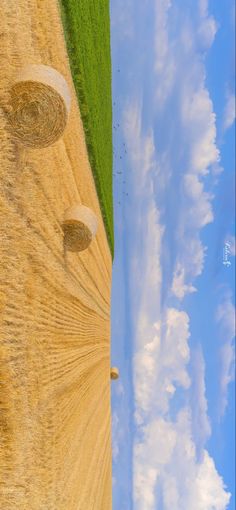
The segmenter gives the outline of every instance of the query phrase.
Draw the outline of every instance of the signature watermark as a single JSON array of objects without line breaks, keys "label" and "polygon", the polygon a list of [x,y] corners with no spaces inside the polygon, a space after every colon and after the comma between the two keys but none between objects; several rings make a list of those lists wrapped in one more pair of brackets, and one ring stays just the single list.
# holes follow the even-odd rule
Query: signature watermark
[{"label": "signature watermark", "polygon": [[231,246],[230,242],[225,242],[223,249],[223,265],[227,266],[225,267],[230,267],[231,265],[231,260],[230,262],[229,258],[231,254]]}]

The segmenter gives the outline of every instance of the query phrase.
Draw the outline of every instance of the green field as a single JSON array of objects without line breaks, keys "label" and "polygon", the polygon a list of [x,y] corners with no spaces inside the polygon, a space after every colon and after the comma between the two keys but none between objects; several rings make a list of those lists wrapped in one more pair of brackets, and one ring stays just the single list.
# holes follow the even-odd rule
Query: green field
[{"label": "green field", "polygon": [[60,0],[61,10],[67,48],[69,56],[72,75],[80,107],[85,133],[89,157],[94,177],[112,256],[114,252],[112,187],[112,111],[110,29],[109,0]]}]

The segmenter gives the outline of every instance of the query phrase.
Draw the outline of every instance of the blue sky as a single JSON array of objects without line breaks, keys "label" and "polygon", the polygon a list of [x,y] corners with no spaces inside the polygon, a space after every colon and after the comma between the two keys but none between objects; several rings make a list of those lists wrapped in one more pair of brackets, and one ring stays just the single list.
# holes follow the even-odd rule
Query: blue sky
[{"label": "blue sky", "polygon": [[234,62],[234,1],[210,2],[206,0],[111,0],[111,24],[113,79],[113,111],[115,255],[112,285],[112,363],[120,368],[120,380],[112,385],[113,433],[113,510],[233,510],[235,506],[234,472],[234,428],[235,424],[234,345],[235,323],[234,277],[235,271],[234,170],[235,163],[234,142],[235,131]]}]

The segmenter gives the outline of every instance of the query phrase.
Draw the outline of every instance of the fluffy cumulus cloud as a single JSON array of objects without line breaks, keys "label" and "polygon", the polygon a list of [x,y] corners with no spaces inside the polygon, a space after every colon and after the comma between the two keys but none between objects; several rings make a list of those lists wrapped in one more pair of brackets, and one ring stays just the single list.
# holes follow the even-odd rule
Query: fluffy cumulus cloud
[{"label": "fluffy cumulus cloud", "polygon": [[[216,119],[211,98],[206,86],[206,77],[203,54],[213,42],[217,28],[214,18],[208,14],[208,2],[204,1],[191,5],[191,2],[183,2],[183,7],[169,0],[156,1],[156,15],[153,74],[155,78],[154,95],[155,114],[158,118],[155,143],[156,149],[156,166],[154,170],[156,177],[156,189],[160,196],[160,189],[167,190],[175,185],[177,195],[172,197],[173,213],[168,208],[168,217],[164,216],[166,221],[172,221],[175,226],[175,238],[171,240],[172,247],[174,241],[176,257],[172,285],[172,294],[181,299],[187,294],[195,291],[194,278],[202,273],[205,249],[200,240],[200,230],[213,221],[212,201],[214,195],[205,189],[205,177],[219,167],[220,155],[216,142]],[[192,244],[197,245],[198,262],[192,265]]]},{"label": "fluffy cumulus cloud", "polygon": [[191,284],[187,284],[186,281],[186,277],[185,275],[186,271],[185,267],[178,262],[174,273],[172,287],[172,292],[177,298],[182,299],[187,294],[191,293],[196,292],[197,289]]},{"label": "fluffy cumulus cloud", "polygon": [[210,47],[212,44],[215,37],[215,35],[217,31],[217,25],[215,20],[213,16],[209,15],[208,6],[208,0],[199,0],[199,9],[200,21],[199,25],[198,34],[205,44],[206,47]]},{"label": "fluffy cumulus cloud", "polygon": [[161,83],[157,81],[155,91],[155,96],[156,104],[159,109],[163,109],[166,101],[172,89],[176,73],[176,65],[174,55],[170,54],[169,47],[168,20],[168,13],[171,6],[171,0],[161,0],[156,2],[155,23],[155,28],[154,49],[155,53],[154,68],[154,72],[157,77],[162,76]]},{"label": "fluffy cumulus cloud", "polygon": [[113,399],[115,398],[119,403],[113,411],[112,416],[112,452],[113,462],[117,462],[119,457],[122,444],[126,431],[125,429],[124,418],[122,415],[124,411],[124,404],[125,390],[121,380],[118,380],[114,392]]},{"label": "fluffy cumulus cloud", "polygon": [[231,295],[226,291],[224,298],[218,307],[216,317],[219,327],[220,343],[220,362],[221,366],[220,383],[221,392],[220,397],[220,407],[219,411],[221,418],[224,414],[228,404],[228,386],[235,378],[235,308],[232,302]]},{"label": "fluffy cumulus cloud", "polygon": [[195,439],[197,457],[201,459],[206,441],[211,436],[211,426],[208,414],[208,405],[206,396],[205,373],[205,362],[200,344],[196,349],[192,350],[191,357],[191,362],[192,368],[191,373],[192,382],[190,396],[192,415],[192,432]]},{"label": "fluffy cumulus cloud", "polygon": [[[130,285],[133,290],[133,298],[132,308],[136,318],[137,330],[145,335],[145,319],[146,315],[155,317],[157,312],[160,308],[160,292],[162,277],[160,262],[163,235],[165,230],[160,220],[160,212],[156,206],[153,185],[153,171],[156,164],[156,158],[153,129],[149,129],[148,132],[143,132],[142,125],[142,101],[136,97],[127,107],[124,113],[124,131],[130,159],[130,169],[129,180],[132,187],[133,199],[132,208],[135,213],[135,221],[133,221],[133,217],[130,213],[131,224],[127,218],[127,224],[130,231],[130,238],[132,238],[132,244],[130,248],[130,258],[129,262],[130,268]],[[152,295],[152,301],[150,304],[150,295]],[[137,335],[141,338],[141,334]]]},{"label": "fluffy cumulus cloud", "polygon": [[199,229],[203,227],[209,223],[213,220],[213,216],[210,201],[211,196],[204,191],[203,183],[199,181],[195,174],[187,174],[184,178],[184,185],[186,193],[190,203],[189,204],[188,216],[186,219],[186,225],[190,225],[194,230],[194,228]]},{"label": "fluffy cumulus cloud", "polygon": [[[178,231],[178,240],[176,264],[173,276],[172,291],[175,296],[181,299],[187,294],[195,291],[195,286],[193,286],[193,280],[202,273],[205,249],[200,240],[200,233],[201,229],[213,221],[212,201],[213,197],[212,193],[205,191],[204,180],[204,176],[209,173],[209,169],[219,162],[220,155],[216,143],[216,121],[212,103],[207,90],[204,85],[203,71],[200,66],[199,70],[200,78],[199,90],[194,90],[191,83],[188,87],[184,86],[184,94],[181,104],[181,115],[184,137],[183,141],[189,148],[189,155],[187,171],[182,175],[182,204],[180,208]],[[195,244],[194,255],[195,264],[192,259],[194,246]]]},{"label": "fluffy cumulus cloud", "polygon": [[[128,90],[132,74],[134,87],[126,99],[123,115],[123,134],[128,148],[129,168],[128,177],[133,196],[127,207],[127,244],[133,339],[134,343],[133,376],[135,407],[135,427],[133,457],[133,497],[135,510],[226,510],[230,496],[212,458],[206,450],[206,442],[211,433],[205,386],[205,366],[202,351],[197,351],[192,357],[190,351],[190,317],[180,306],[185,296],[197,290],[196,278],[203,272],[206,249],[201,240],[201,230],[213,221],[212,194],[207,186],[220,164],[220,155],[216,140],[216,119],[211,98],[206,85],[205,54],[213,42],[217,29],[216,21],[209,13],[208,0],[187,1],[156,0],[150,8],[149,24],[143,27],[144,19],[135,15],[149,9],[150,2],[133,2],[132,37],[140,69],[130,61],[127,70]],[[231,352],[224,344],[224,370],[222,369],[222,387],[226,388],[231,374]],[[167,288],[166,299],[161,298],[164,286]],[[191,359],[192,373],[188,370]],[[149,35],[144,31],[148,25]]]},{"label": "fluffy cumulus cloud", "polygon": [[201,458],[197,459],[195,446],[191,432],[191,412],[186,406],[177,415],[176,420],[160,418],[153,419],[143,429],[141,438],[136,441],[134,451],[134,497],[137,510],[153,510],[159,507],[168,510],[181,510],[185,508],[191,510],[225,510],[230,499],[230,495],[225,488],[223,480],[218,473],[213,460],[205,449]]},{"label": "fluffy cumulus cloud", "polygon": [[[169,414],[171,401],[178,387],[186,390],[190,387],[191,382],[188,372],[188,367],[190,352],[188,343],[189,339],[189,316],[185,313],[172,308],[167,310],[165,319],[162,323],[158,322],[150,328],[149,338],[143,339],[143,345],[137,353],[134,360],[136,417],[137,431],[135,439],[133,459],[134,481],[133,493],[136,510],[155,510],[159,505],[166,510],[181,510],[185,508],[192,510],[225,510],[230,498],[222,479],[218,473],[213,460],[204,447],[204,443],[210,432],[210,426],[207,414],[207,403],[205,393],[204,371],[205,369],[203,356],[201,350],[197,350],[193,357],[193,366],[192,398],[194,402],[192,408],[184,407],[177,414],[176,418],[171,419]],[[199,441],[201,445],[201,456],[197,452]]]},{"label": "fluffy cumulus cloud", "polygon": [[[136,432],[133,459],[134,481],[133,494],[136,510],[153,510],[159,507],[168,510],[181,510],[185,508],[192,510],[226,510],[231,496],[218,472],[213,459],[209,454],[204,445],[211,432],[211,428],[207,412],[207,406],[205,380],[205,364],[202,351],[199,347],[192,355],[192,375],[190,379],[188,366],[190,360],[189,337],[189,318],[187,314],[174,308],[169,308],[161,321],[155,323],[148,328],[146,319],[146,334],[139,342],[139,347],[134,358],[135,404]],[[233,305],[228,298],[218,307],[217,318],[225,335],[225,341],[222,353],[222,388],[224,397],[233,373],[232,366],[233,361],[232,338],[235,330]],[[170,418],[171,401],[179,387],[189,391],[191,407],[186,406],[179,410],[176,417]]]},{"label": "fluffy cumulus cloud", "polygon": [[235,104],[235,95],[231,92],[230,91],[227,95],[226,106],[225,105],[224,118],[224,122],[223,126],[224,130],[226,130],[230,128],[233,124],[235,120],[236,113]]},{"label": "fluffy cumulus cloud", "polygon": [[[153,99],[150,98],[152,110],[149,125],[143,115],[146,102],[142,90],[128,101],[124,113],[124,135],[129,149],[131,168],[132,182],[137,200],[135,205],[140,211],[144,194],[148,197],[148,191],[153,187],[158,198],[156,202],[160,213],[159,224],[171,221],[176,225],[172,234],[168,233],[171,244],[175,244],[176,257],[172,285],[172,294],[182,299],[187,294],[195,291],[194,278],[202,273],[205,249],[200,240],[200,230],[213,221],[212,201],[214,195],[205,189],[205,177],[219,165],[220,155],[216,142],[216,117],[206,83],[205,69],[201,51],[212,44],[216,31],[216,25],[213,18],[208,13],[208,2],[201,2],[192,11],[188,3],[184,2],[183,9],[169,0],[159,0],[155,3],[154,16],[154,34],[149,34],[152,45],[148,50],[153,60],[151,71],[152,75]],[[176,193],[172,201],[173,213],[168,207],[168,218],[165,196],[166,190],[176,187]],[[192,262],[193,246],[198,249],[194,251],[195,266]],[[203,31],[207,33],[208,41],[204,43]],[[142,223],[145,210],[139,216]],[[195,18],[192,16],[195,9]]]},{"label": "fluffy cumulus cloud", "polygon": [[134,365],[133,365],[135,385],[134,390],[135,394],[136,414],[135,413],[136,420],[139,425],[143,424],[151,412],[163,413],[168,410],[169,401],[175,393],[177,387],[188,388],[190,384],[190,380],[186,368],[190,355],[188,343],[189,334],[189,317],[185,312],[179,311],[173,308],[168,308],[163,319],[163,320],[153,324],[148,329],[146,324],[145,336],[142,331],[138,331],[142,338],[138,339],[139,348],[134,357]]},{"label": "fluffy cumulus cloud", "polygon": [[[160,291],[162,279],[162,274],[160,260],[162,237],[163,239],[164,228],[160,223],[158,210],[155,208],[153,200],[150,200],[146,213],[146,218],[145,222],[139,230],[142,241],[142,255],[141,259],[146,262],[140,266],[140,271],[134,271],[135,278],[140,277],[141,289],[139,303],[137,310],[138,323],[136,328],[138,333],[137,340],[142,337],[139,333],[145,322],[145,316],[148,315],[148,319],[156,317],[157,310],[160,310]],[[143,328],[142,332],[145,336],[145,331]],[[138,285],[135,281],[134,288]],[[150,296],[152,296],[152,300],[150,303]]]},{"label": "fluffy cumulus cloud", "polygon": [[[124,133],[130,155],[130,176],[136,201],[135,206],[136,219],[134,228],[140,239],[139,252],[133,246],[130,250],[130,271],[132,275],[134,348],[133,370],[135,406],[135,432],[133,456],[133,469],[134,477],[133,496],[135,510],[153,510],[157,508],[168,510],[226,510],[230,496],[212,458],[206,450],[206,442],[211,433],[205,386],[205,365],[201,349],[190,356],[190,318],[185,311],[160,301],[165,260],[173,247],[175,256],[168,259],[172,274],[168,296],[174,296],[180,301],[189,293],[196,292],[195,278],[203,272],[206,250],[200,239],[200,230],[213,221],[212,201],[214,196],[206,188],[205,180],[219,163],[220,156],[216,141],[216,119],[211,98],[206,87],[203,54],[213,42],[217,28],[215,20],[209,14],[207,0],[201,0],[195,5],[195,17],[188,3],[184,2],[184,8],[170,0],[157,0],[155,4],[153,46],[152,50],[154,85],[153,111],[149,115],[149,124],[143,116],[145,95],[141,94],[127,103],[124,115]],[[177,190],[169,209],[165,194],[166,188],[170,192],[171,188]],[[167,232],[165,224],[172,225],[172,231]],[[189,368],[190,357],[192,369],[191,376]]]},{"label": "fluffy cumulus cloud", "polygon": [[[131,172],[133,169],[134,187],[136,183],[135,194],[143,194],[143,185],[145,185],[147,181],[147,174],[152,171],[154,167],[155,149],[153,131],[150,127],[149,133],[143,133],[142,128],[142,101],[138,96],[129,103],[128,103],[123,116],[124,134],[129,150],[131,161]],[[138,176],[138,182],[136,181]]]},{"label": "fluffy cumulus cloud", "polygon": [[[125,39],[126,45],[129,40],[133,38],[134,34],[133,26],[134,6],[132,0],[120,0],[119,4],[116,2],[111,2],[112,15],[111,18],[111,37],[114,33],[120,42],[124,42]],[[116,30],[118,26],[120,30]]]},{"label": "fluffy cumulus cloud", "polygon": [[118,416],[116,412],[114,412],[112,416],[112,423],[113,439],[112,444],[113,448],[112,449],[113,459],[116,460],[118,456],[119,452],[119,439],[118,435],[119,427],[119,420]]},{"label": "fluffy cumulus cloud", "polygon": [[169,424],[161,418],[151,421],[143,430],[143,436],[142,440],[136,442],[134,448],[134,498],[138,509],[147,510],[155,508],[156,497],[155,496],[157,482],[163,467],[170,462],[173,450],[177,439],[177,435],[172,424]]},{"label": "fluffy cumulus cloud", "polygon": [[185,93],[182,99],[182,121],[186,131],[186,136],[191,141],[190,164],[191,171],[204,176],[208,171],[208,167],[219,160],[219,151],[216,145],[216,116],[213,110],[213,105],[208,91],[205,86],[203,70],[200,66],[199,69],[199,83],[196,88],[190,83],[188,89],[185,85]]}]

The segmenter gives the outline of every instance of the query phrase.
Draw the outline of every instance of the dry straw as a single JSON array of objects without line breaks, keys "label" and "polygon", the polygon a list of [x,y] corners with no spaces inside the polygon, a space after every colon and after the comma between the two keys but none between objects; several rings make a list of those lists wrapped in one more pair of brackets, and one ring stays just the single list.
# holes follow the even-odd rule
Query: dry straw
[{"label": "dry straw", "polygon": [[14,137],[24,145],[33,148],[40,148],[49,146],[58,140],[61,136],[65,128],[70,108],[70,94],[68,86],[63,76],[56,70],[48,66],[42,65],[31,65],[22,69],[13,84],[10,91],[11,99],[11,111],[9,117],[9,127]]},{"label": "dry straw", "polygon": [[69,251],[75,252],[84,250],[88,247],[96,233],[98,225],[97,218],[93,211],[87,207],[83,205],[77,205],[71,207],[65,211],[63,227],[64,232],[65,236],[64,238],[65,246]]},{"label": "dry straw", "polygon": [[112,380],[115,380],[119,378],[119,369],[116,367],[112,367],[110,370],[110,376]]}]

